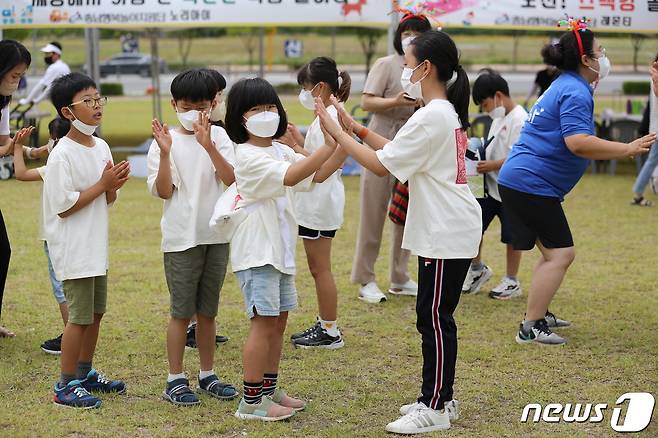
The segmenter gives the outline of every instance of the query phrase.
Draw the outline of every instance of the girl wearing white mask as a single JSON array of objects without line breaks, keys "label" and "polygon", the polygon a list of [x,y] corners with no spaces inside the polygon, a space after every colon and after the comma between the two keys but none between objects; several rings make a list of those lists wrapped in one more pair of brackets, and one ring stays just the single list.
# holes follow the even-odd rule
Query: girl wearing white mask
[{"label": "girl wearing white mask", "polygon": [[563,34],[557,44],[545,46],[541,53],[548,64],[556,66],[560,72],[559,76],[533,106],[523,127],[520,136],[499,173],[498,188],[512,231],[512,244],[516,250],[530,250],[537,246],[542,254],[535,268],[529,289],[526,314],[516,335],[516,342],[523,344],[537,343],[551,345],[562,345],[567,341],[551,329],[569,326],[569,322],[558,318],[547,310],[575,256],[573,237],[561,203],[582,177],[591,160],[619,159],[646,153],[656,138],[655,132],[627,144],[599,138],[595,136],[593,86],[608,75],[611,65],[602,47],[591,31],[587,29],[587,21],[570,19],[563,21],[572,30]]},{"label": "girl wearing white mask", "polygon": [[[417,329],[421,335],[423,361],[421,394],[417,401],[400,408],[401,418],[385,426],[387,431],[402,434],[413,434],[450,428],[450,423],[458,418],[457,403],[453,398],[453,387],[457,354],[457,329],[453,316],[460,298],[461,290],[471,259],[476,255],[481,233],[481,209],[466,183],[465,154],[467,146],[468,109],[470,92],[467,74],[459,63],[458,49],[448,34],[431,30],[416,37],[405,54],[406,67],[412,72],[409,76],[410,84],[420,84],[425,106],[414,113],[391,141],[358,124],[344,110],[338,109],[342,130],[322,106],[317,107],[322,126],[357,161],[378,176],[392,174],[402,182],[409,182],[409,204],[402,246],[418,256],[418,293],[416,305]],[[360,144],[351,137],[350,131],[355,132],[364,144]]]},{"label": "girl wearing white mask", "polygon": [[222,74],[216,70],[212,69],[203,69],[206,71],[212,76],[217,86],[217,91],[215,99],[215,105],[209,115],[211,123],[216,126],[225,127],[223,122],[226,114],[226,109],[224,91],[227,84],[226,80]]},{"label": "girl wearing white mask", "polygon": [[[402,88],[400,79],[405,64],[404,57],[405,50],[414,38],[432,28],[427,16],[409,11],[405,11],[396,30],[394,40],[395,53],[377,60],[369,72],[364,88],[361,103],[361,108],[372,115],[368,126],[370,130],[387,138],[392,138],[422,103],[418,95],[412,96]],[[382,242],[383,230],[396,180],[391,174],[380,178],[368,169],[364,169],[360,178],[360,218],[351,276],[352,282],[359,285],[359,299],[369,303],[377,303],[387,300],[386,296],[379,287],[375,275],[375,267]],[[417,284],[410,278],[407,266],[410,253],[401,247],[404,226],[391,222],[391,233],[389,271],[389,287],[385,289],[394,294],[415,296],[417,292]]]},{"label": "girl wearing white mask", "polygon": [[[294,347],[338,349],[343,346],[344,342],[337,325],[337,289],[331,269],[331,246],[337,230],[342,225],[345,200],[344,188],[339,169],[324,182],[317,183],[311,191],[295,193],[294,209],[300,236],[303,240],[309,268],[314,280],[319,307],[317,322],[307,329],[291,336]],[[330,96],[335,95],[340,102],[345,102],[349,96],[351,84],[350,75],[346,72],[339,72],[333,59],[325,57],[318,57],[302,67],[298,74],[297,81],[303,87],[298,98],[307,110],[315,110],[315,99],[321,99],[328,112],[337,120],[337,111],[330,101]],[[317,116],[308,129],[301,154],[308,155],[322,147],[325,141]],[[292,144],[293,149],[299,146]]]},{"label": "girl wearing white mask", "polygon": [[243,352],[244,385],[243,398],[235,415],[239,418],[272,421],[288,418],[306,406],[304,401],[287,396],[277,385],[280,359],[288,312],[297,307],[297,294],[294,283],[297,225],[294,213],[294,192],[311,190],[314,183],[321,183],[335,173],[346,156],[330,137],[307,157],[276,141],[287,131],[287,118],[281,102],[274,89],[266,80],[256,78],[242,80],[233,85],[227,99],[226,125],[228,134],[236,145],[235,176],[238,195],[236,207],[252,206],[245,220],[238,225],[231,241],[231,262],[244,296],[246,313],[250,321],[250,328]]},{"label": "girl wearing white mask", "polygon": [[[10,135],[9,118],[10,113],[9,106],[13,94],[17,89],[21,78],[26,72],[31,63],[31,56],[28,50],[20,43],[12,40],[1,40],[0,45],[0,156],[8,155],[13,152]],[[4,221],[0,210],[0,317],[2,308],[2,301],[11,253],[10,245]],[[0,337],[15,336],[12,332],[0,326]]]}]

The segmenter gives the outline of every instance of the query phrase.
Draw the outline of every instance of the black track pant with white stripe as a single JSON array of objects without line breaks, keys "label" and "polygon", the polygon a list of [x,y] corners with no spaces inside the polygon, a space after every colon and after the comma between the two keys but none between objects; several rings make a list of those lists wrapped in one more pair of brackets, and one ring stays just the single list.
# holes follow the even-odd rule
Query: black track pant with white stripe
[{"label": "black track pant with white stripe", "polygon": [[416,308],[417,318],[417,330],[421,335],[423,360],[421,396],[417,399],[432,409],[443,409],[445,402],[452,400],[457,352],[457,329],[453,314],[458,304],[462,288],[471,260],[467,259],[451,259],[447,260],[419,257],[418,284],[418,292]]}]

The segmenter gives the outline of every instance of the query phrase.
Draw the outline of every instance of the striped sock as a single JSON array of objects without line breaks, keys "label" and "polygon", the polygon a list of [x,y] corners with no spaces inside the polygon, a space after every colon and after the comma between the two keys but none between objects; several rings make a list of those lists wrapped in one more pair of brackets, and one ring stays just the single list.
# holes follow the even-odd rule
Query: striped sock
[{"label": "striped sock", "polygon": [[264,396],[269,396],[273,395],[276,389],[277,382],[278,378],[278,374],[268,374],[264,374],[263,388],[262,392]]},{"label": "striped sock", "polygon": [[243,381],[243,398],[246,404],[260,404],[263,394],[263,382],[250,383],[250,382]]}]

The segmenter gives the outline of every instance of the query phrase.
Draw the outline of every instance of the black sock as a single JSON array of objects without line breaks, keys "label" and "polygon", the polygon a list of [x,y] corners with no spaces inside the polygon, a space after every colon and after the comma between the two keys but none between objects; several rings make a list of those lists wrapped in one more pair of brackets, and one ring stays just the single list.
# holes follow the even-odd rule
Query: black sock
[{"label": "black sock", "polygon": [[263,394],[263,382],[249,382],[243,381],[243,398],[246,404],[258,404],[261,402]]},{"label": "black sock", "polygon": [[82,380],[86,379],[89,372],[91,371],[92,367],[92,362],[78,362],[78,366],[76,376],[77,374],[77,379]]},{"label": "black sock", "polygon": [[277,384],[278,374],[268,374],[264,374],[263,389],[263,396],[272,396],[276,389]]}]

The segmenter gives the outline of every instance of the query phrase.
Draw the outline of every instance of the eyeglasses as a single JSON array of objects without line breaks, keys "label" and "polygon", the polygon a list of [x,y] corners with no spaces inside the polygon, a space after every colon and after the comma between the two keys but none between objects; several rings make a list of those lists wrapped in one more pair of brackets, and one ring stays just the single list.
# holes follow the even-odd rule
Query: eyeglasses
[{"label": "eyeglasses", "polygon": [[68,106],[72,106],[77,105],[83,103],[89,108],[93,108],[97,106],[104,106],[108,103],[108,99],[105,95],[101,97],[95,98],[86,98],[82,100],[75,102],[72,103]]}]

